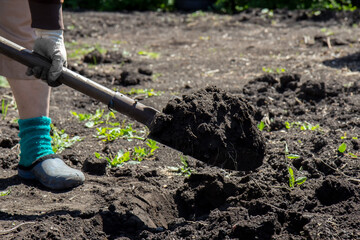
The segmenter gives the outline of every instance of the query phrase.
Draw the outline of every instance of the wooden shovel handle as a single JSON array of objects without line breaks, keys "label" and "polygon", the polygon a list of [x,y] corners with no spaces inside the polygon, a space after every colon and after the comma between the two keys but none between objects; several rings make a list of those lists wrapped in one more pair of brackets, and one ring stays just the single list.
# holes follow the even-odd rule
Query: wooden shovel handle
[{"label": "wooden shovel handle", "polygon": [[[60,82],[80,92],[108,105],[110,107],[123,114],[128,116],[141,123],[149,126],[155,115],[159,111],[136,101],[120,93],[111,90],[93,81],[70,70],[64,67],[62,74],[59,79]],[[47,68],[50,68],[51,64],[46,58],[33,53],[33,52],[18,45],[0,36],[0,53],[1,53],[29,67],[39,66]]]}]

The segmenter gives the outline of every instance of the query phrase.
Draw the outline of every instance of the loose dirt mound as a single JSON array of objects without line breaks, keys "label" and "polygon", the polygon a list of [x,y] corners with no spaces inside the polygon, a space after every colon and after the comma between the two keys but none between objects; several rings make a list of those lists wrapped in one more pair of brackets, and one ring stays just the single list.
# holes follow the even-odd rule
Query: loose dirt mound
[{"label": "loose dirt mound", "polygon": [[209,164],[229,169],[242,170],[253,170],[261,165],[265,151],[265,143],[253,120],[253,109],[240,97],[236,97],[215,87],[209,87],[188,95],[183,95],[182,99],[177,98],[170,101],[164,109],[162,113],[157,115],[150,126],[150,138],[154,138],[162,143],[179,150],[185,154],[190,155]]}]

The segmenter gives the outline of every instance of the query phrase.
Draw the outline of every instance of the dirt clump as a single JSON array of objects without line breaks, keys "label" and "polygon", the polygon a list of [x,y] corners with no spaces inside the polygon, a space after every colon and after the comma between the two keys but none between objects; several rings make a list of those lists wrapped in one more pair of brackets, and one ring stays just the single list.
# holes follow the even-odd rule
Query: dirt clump
[{"label": "dirt clump", "polygon": [[342,201],[346,200],[351,197],[354,196],[354,190],[351,185],[346,182],[342,182],[337,179],[337,178],[332,176],[328,176],[319,188],[316,189],[316,194],[320,202],[324,205],[330,205],[338,203]]},{"label": "dirt clump", "polygon": [[109,51],[104,54],[99,51],[98,49],[94,49],[94,50],[85,55],[83,59],[83,62],[91,64],[102,64],[100,63],[111,64],[109,63],[117,64],[130,63],[133,61],[132,60],[123,56],[122,53],[115,51]]},{"label": "dirt clump", "polygon": [[299,93],[299,98],[310,101],[311,100],[318,101],[326,97],[325,83],[323,82],[317,82],[309,80],[307,81],[301,85]]},{"label": "dirt clump", "polygon": [[197,91],[191,94],[183,95],[182,99],[177,98],[169,101],[163,112],[157,115],[150,126],[150,137],[156,139],[169,146],[179,150],[185,154],[190,155],[211,165],[218,166],[222,168],[240,170],[251,170],[255,169],[261,165],[265,152],[265,143],[263,138],[256,126],[253,119],[254,110],[246,101],[239,97],[230,94],[214,86],[212,86]]},{"label": "dirt clump", "polygon": [[151,81],[151,76],[150,78],[148,74],[143,74],[136,72],[132,71],[128,71],[124,70],[120,75],[120,78],[116,78],[115,83],[119,85],[128,86],[133,85],[137,85],[143,82],[150,81]]},{"label": "dirt clump", "polygon": [[95,64],[99,64],[103,62],[104,61],[104,57],[102,53],[96,49],[94,50],[89,53],[85,55],[83,61],[86,63]]},{"label": "dirt clump", "polygon": [[201,217],[201,216],[209,214],[211,210],[215,209],[223,205],[228,197],[238,194],[237,188],[234,184],[227,182],[224,179],[221,175],[201,173],[194,173],[189,178],[184,181],[185,185],[181,188],[178,189],[175,196],[175,200],[180,216],[190,220],[194,220]]},{"label": "dirt clump", "polygon": [[90,174],[97,175],[104,175],[106,172],[106,168],[108,165],[108,163],[106,159],[92,158],[88,158],[84,161],[83,165],[82,170]]}]

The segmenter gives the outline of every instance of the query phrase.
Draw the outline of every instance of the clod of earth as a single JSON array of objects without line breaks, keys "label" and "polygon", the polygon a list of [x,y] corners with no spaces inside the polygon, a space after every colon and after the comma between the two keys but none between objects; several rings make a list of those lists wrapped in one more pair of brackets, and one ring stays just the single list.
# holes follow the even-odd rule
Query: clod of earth
[{"label": "clod of earth", "polygon": [[265,140],[256,126],[253,119],[254,110],[245,100],[240,97],[232,95],[213,86],[200,90],[188,95],[183,95],[182,99],[178,98],[169,101],[162,113],[156,115],[150,127],[150,137],[173,148],[180,150],[185,154],[190,155],[206,163],[228,169],[239,170],[253,170],[260,166],[262,163],[265,152]]}]

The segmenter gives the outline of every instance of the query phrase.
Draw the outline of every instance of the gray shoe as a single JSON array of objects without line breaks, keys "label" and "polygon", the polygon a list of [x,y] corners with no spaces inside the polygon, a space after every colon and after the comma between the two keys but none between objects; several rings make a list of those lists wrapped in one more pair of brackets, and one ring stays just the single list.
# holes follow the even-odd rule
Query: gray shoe
[{"label": "gray shoe", "polygon": [[56,155],[48,155],[38,159],[29,167],[18,166],[18,174],[21,178],[26,179],[35,179],[45,186],[51,189],[58,190],[67,189],[75,187],[81,184],[85,181],[85,176],[81,171],[74,169],[68,166]]}]

